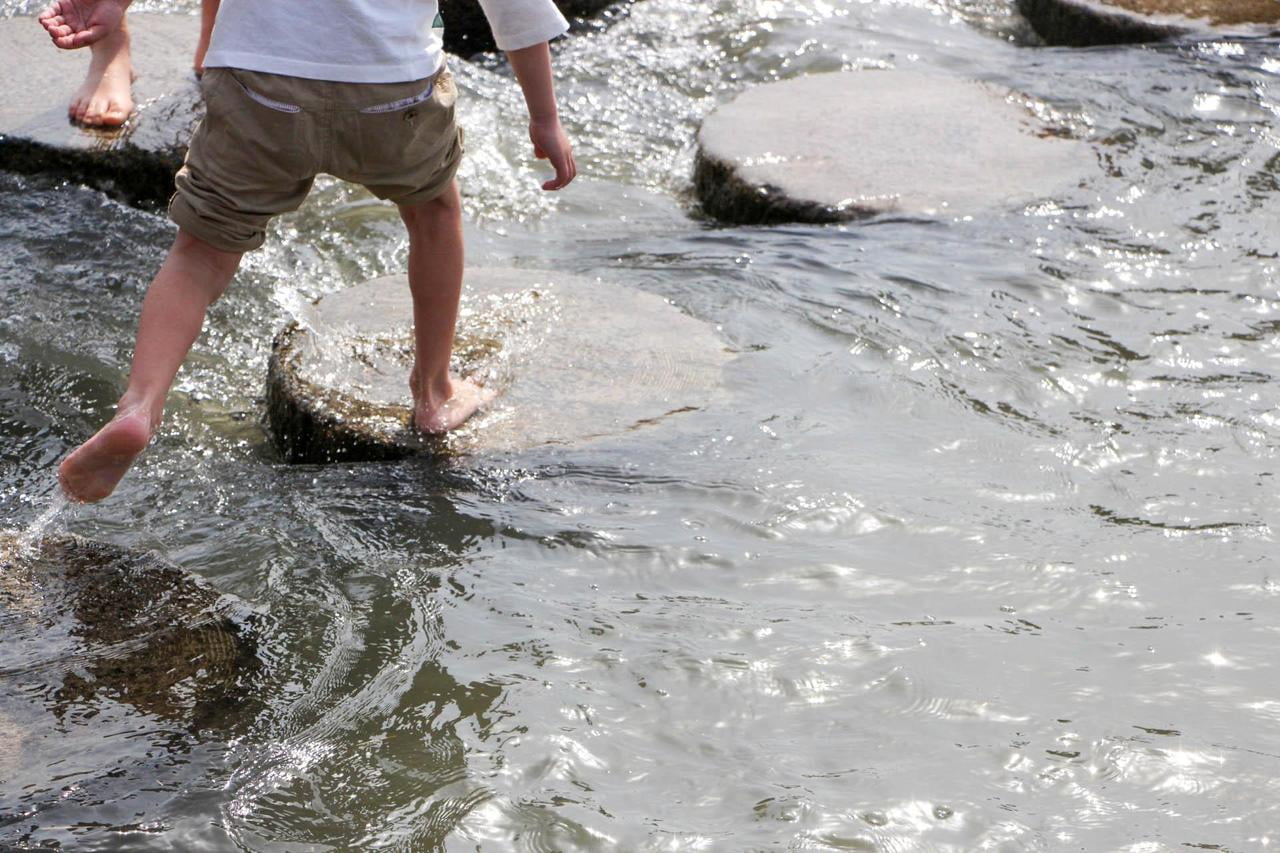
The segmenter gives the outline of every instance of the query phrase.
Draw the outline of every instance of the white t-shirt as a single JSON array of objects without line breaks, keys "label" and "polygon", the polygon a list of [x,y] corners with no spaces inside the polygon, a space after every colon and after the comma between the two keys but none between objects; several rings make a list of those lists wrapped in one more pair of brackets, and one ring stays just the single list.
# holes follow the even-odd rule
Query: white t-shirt
[{"label": "white t-shirt", "polygon": [[[206,67],[228,67],[314,79],[351,82],[402,82],[430,77],[443,65],[444,55],[437,0],[222,0],[205,62]],[[551,0],[479,0],[501,50],[515,50],[555,38],[568,30],[568,23]]]}]

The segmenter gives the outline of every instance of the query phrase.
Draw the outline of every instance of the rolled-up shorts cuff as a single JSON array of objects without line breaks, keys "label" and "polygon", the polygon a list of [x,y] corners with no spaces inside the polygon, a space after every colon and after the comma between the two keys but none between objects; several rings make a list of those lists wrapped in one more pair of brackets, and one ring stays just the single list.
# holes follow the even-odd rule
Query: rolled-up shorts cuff
[{"label": "rolled-up shorts cuff", "polygon": [[181,230],[195,237],[221,251],[235,253],[242,253],[254,250],[262,246],[265,241],[265,229],[246,233],[244,237],[227,235],[225,228],[209,217],[201,214],[187,199],[181,189],[171,199],[168,208],[169,216]]}]

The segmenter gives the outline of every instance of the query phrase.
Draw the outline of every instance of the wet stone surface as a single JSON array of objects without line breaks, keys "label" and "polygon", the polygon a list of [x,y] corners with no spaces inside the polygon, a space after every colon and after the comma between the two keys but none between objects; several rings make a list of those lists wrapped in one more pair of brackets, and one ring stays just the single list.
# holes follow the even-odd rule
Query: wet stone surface
[{"label": "wet stone surface", "polygon": [[411,400],[407,383],[412,358],[410,293],[404,276],[383,277],[323,298],[303,321],[306,327],[294,324],[278,336],[269,367],[267,401],[269,424],[278,448],[293,462],[393,459],[417,453],[460,454],[515,451],[550,444],[573,444],[658,424],[666,418],[707,406],[718,392],[722,367],[732,356],[710,328],[656,296],[621,286],[552,273],[509,269],[471,269],[468,273],[455,349],[455,371],[499,392],[495,404],[446,439],[422,439],[410,428]]},{"label": "wet stone surface", "polygon": [[748,224],[791,221],[836,222],[885,213],[928,215],[971,214],[1034,201],[1075,185],[1091,170],[1092,156],[1085,143],[1052,135],[1011,93],[971,81],[907,71],[866,71],[810,76],[751,88],[710,114],[699,131],[695,186],[705,212],[724,221]]},{"label": "wet stone surface", "polygon": [[1051,44],[1078,46],[1131,43],[1180,37],[1199,33],[1216,36],[1231,35],[1256,36],[1280,33],[1280,3],[1275,0],[1018,0],[1018,8],[1041,37]]},{"label": "wet stone surface", "polygon": [[190,15],[130,14],[136,79],[133,92],[137,106],[135,114],[121,129],[92,129],[74,125],[67,116],[67,105],[82,82],[89,64],[90,50],[63,51],[54,47],[33,16],[0,19],[0,78],[4,83],[4,97],[0,101],[0,169],[29,174],[52,174],[92,186],[124,201],[148,207],[161,207],[173,192],[173,176],[181,165],[190,135],[201,113],[198,85],[190,66],[198,34],[198,19]]},{"label": "wet stone surface", "polygon": [[12,533],[0,533],[0,768],[0,837],[15,839],[16,824],[39,812],[45,825],[57,825],[59,810],[97,802],[105,822],[146,801],[164,797],[201,773],[199,754],[245,729],[254,712],[245,695],[260,667],[255,636],[261,617],[252,607],[156,557],[64,534],[27,544]]}]

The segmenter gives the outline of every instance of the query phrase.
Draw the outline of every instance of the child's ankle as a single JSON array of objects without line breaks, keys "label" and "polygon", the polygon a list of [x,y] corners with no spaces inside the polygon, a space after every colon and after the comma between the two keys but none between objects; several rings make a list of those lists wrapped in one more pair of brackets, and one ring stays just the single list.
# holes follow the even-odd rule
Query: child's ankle
[{"label": "child's ankle", "polygon": [[415,367],[411,375],[410,381],[411,391],[415,404],[434,408],[442,405],[449,400],[453,392],[452,381],[447,370],[430,376],[424,380],[420,371]]},{"label": "child's ankle", "polygon": [[163,418],[163,400],[158,404],[148,400],[143,395],[135,395],[127,392],[117,401],[115,418],[129,416],[140,413],[146,415],[149,431],[154,433]]}]

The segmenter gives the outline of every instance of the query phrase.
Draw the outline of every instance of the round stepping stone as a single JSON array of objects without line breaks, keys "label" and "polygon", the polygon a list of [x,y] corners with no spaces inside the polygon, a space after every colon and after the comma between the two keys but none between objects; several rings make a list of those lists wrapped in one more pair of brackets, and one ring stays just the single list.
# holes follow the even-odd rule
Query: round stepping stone
[{"label": "round stepping stone", "polygon": [[864,71],[814,75],[750,88],[706,118],[698,134],[699,149],[694,181],[705,212],[724,221],[745,224],[780,222],[837,222],[886,213],[914,215],[967,214],[1046,198],[1077,184],[1094,162],[1089,147],[1082,142],[1051,135],[1011,93],[976,82],[911,71]]},{"label": "round stepping stone", "polygon": [[[444,42],[446,50],[464,57],[497,50],[490,27],[478,0],[439,0],[438,7],[445,23]],[[555,4],[575,28],[589,20],[597,17],[608,7],[620,5],[618,0],[554,0]]]},{"label": "round stepping stone", "polygon": [[200,27],[194,16],[129,13],[133,58],[138,76],[133,91],[137,111],[122,129],[88,129],[70,123],[66,106],[82,82],[90,60],[89,49],[68,51],[55,48],[34,17],[0,18],[0,80],[4,80],[4,96],[0,100],[0,169],[30,174],[47,173],[92,186],[129,203],[155,207],[165,203],[174,190],[173,177],[183,161],[189,137],[201,114],[199,89],[190,65]]},{"label": "round stepping stone", "polygon": [[455,371],[499,392],[494,404],[447,437],[422,438],[410,425],[412,403],[407,382],[412,362],[411,299],[405,276],[379,278],[327,296],[277,337],[268,370],[267,411],[272,436],[285,458],[296,463],[394,459],[420,452],[462,454],[517,451],[550,444],[573,444],[637,429],[707,405],[719,387],[723,367],[732,357],[709,326],[684,314],[660,297],[619,286],[556,273],[509,269],[468,269],[455,348]]},{"label": "round stepping stone", "polygon": [[11,532],[0,533],[0,743],[0,801],[12,804],[14,796],[38,808],[43,794],[56,803],[65,778],[77,778],[77,786],[103,786],[127,797],[137,792],[138,777],[155,779],[157,756],[149,739],[119,736],[126,733],[166,730],[231,736],[244,729],[246,686],[259,665],[255,628],[259,617],[245,602],[219,593],[204,582],[158,558],[69,535],[48,536],[31,546]]},{"label": "round stepping stone", "polygon": [[1018,9],[1047,44],[1081,46],[1145,42],[1200,34],[1211,37],[1234,36],[1262,36],[1280,33],[1280,0],[1018,0]]}]

